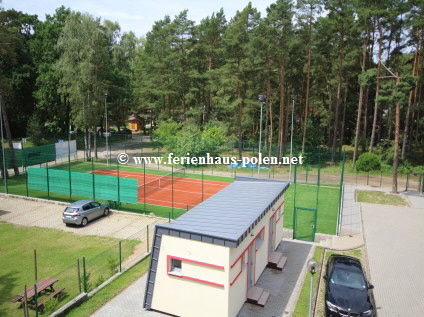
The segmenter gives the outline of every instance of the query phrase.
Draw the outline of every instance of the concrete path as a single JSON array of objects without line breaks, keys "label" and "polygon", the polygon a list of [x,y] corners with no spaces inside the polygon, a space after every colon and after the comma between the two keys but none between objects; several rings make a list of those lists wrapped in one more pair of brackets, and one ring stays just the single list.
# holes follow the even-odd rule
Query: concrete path
[{"label": "concrete path", "polygon": [[285,311],[295,287],[308,258],[309,252],[312,246],[312,244],[283,240],[277,251],[282,252],[287,258],[286,264],[282,272],[272,269],[266,268],[255,285],[262,288],[271,294],[264,308],[249,303],[245,303],[237,316],[238,317],[277,316],[287,316]]},{"label": "concrete path", "polygon": [[[424,210],[419,208],[413,208],[383,205],[361,203],[367,252],[372,284],[375,286],[374,293],[379,316],[389,317],[410,316],[422,316],[424,311],[424,277],[422,265],[424,261]],[[419,204],[423,208],[424,204]]]},{"label": "concrete path", "polygon": [[147,277],[147,273],[146,273],[127,288],[95,312],[91,317],[114,317],[118,316],[133,317],[169,317],[169,315],[162,314],[157,312],[149,311],[144,309],[143,306],[144,295]]},{"label": "concrete path", "polygon": [[360,234],[362,233],[362,221],[361,216],[360,203],[356,202],[356,185],[344,185],[343,194],[343,202],[341,215],[340,236],[346,236]]}]

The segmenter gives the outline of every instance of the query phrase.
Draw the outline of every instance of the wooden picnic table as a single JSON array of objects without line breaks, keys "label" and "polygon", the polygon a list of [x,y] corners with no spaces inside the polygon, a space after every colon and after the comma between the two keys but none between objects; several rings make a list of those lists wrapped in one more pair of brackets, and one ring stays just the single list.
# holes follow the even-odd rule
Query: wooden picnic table
[{"label": "wooden picnic table", "polygon": [[[53,286],[58,280],[54,278],[46,278],[42,280],[41,280],[36,283],[37,289],[37,295],[48,288],[53,292],[54,290]],[[27,288],[27,299],[29,300],[35,296],[35,290],[34,286],[30,286],[32,287]],[[20,293],[14,298],[13,297],[12,302],[23,301],[24,299],[25,294],[25,290]]]}]

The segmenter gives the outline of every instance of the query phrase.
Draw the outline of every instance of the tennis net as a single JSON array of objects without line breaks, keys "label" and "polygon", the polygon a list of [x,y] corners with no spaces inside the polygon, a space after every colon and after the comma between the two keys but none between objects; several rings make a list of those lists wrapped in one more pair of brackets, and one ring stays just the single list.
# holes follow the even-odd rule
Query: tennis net
[{"label": "tennis net", "polygon": [[184,174],[184,169],[178,169],[159,178],[155,180],[146,183],[140,186],[139,187],[139,192],[140,192],[145,196],[146,196],[151,193],[156,191],[161,188],[168,188],[172,186],[172,183],[176,183],[182,177],[180,176]]}]

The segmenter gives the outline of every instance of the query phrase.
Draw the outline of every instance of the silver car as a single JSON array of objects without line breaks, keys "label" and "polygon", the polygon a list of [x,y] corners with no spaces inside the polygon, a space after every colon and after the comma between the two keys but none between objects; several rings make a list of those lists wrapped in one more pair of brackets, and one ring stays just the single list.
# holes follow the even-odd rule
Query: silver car
[{"label": "silver car", "polygon": [[110,212],[108,204],[102,204],[94,201],[86,200],[81,200],[73,203],[68,206],[65,210],[63,214],[63,221],[66,225],[71,224],[86,226],[88,222],[102,216],[107,216]]}]

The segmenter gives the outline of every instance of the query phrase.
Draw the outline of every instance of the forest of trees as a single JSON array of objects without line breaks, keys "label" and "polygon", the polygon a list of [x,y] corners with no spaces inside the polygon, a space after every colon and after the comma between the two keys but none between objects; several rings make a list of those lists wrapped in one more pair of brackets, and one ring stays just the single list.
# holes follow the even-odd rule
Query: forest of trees
[{"label": "forest of trees", "polygon": [[259,93],[266,97],[263,126],[266,144],[277,143],[278,153],[289,139],[292,99],[295,105],[294,141],[301,146],[327,146],[334,154],[344,145],[353,145],[353,165],[361,152],[373,152],[381,146],[392,149],[394,176],[397,172],[398,160],[418,164],[424,141],[423,72],[424,2],[417,0],[354,1],[342,0],[278,0],[268,7],[264,16],[250,4],[236,13],[234,17],[226,17],[222,9],[196,23],[188,19],[186,10],[174,17],[167,16],[155,23],[145,37],[138,38],[131,32],[121,32],[119,24],[61,7],[41,22],[37,16],[11,10],[0,10],[0,95],[8,138],[30,137],[35,133],[65,134],[70,124],[89,138],[90,132],[103,125],[105,92],[108,94],[109,118],[114,125],[123,126],[129,114],[150,112],[155,121],[171,119],[202,128],[206,123],[219,122],[228,135],[240,140],[257,140],[259,132]]}]

